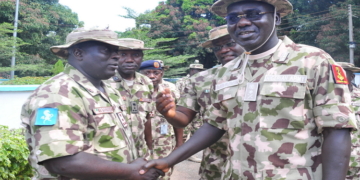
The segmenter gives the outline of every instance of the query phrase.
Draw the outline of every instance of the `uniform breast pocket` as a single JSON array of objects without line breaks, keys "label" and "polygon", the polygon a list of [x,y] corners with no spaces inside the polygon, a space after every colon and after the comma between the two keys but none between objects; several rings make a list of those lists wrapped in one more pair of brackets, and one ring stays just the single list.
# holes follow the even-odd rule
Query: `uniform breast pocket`
[{"label": "uniform breast pocket", "polygon": [[116,150],[123,148],[127,146],[125,139],[126,138],[124,133],[117,123],[113,122],[117,119],[114,114],[101,114],[97,115],[94,115],[93,117],[96,124],[96,130],[93,139],[93,144],[97,152],[106,152]]},{"label": "uniform breast pocket", "polygon": [[[217,93],[213,103],[214,103],[214,107],[220,107],[219,112],[220,116],[227,119],[227,128],[232,128],[241,126],[240,125],[240,121],[236,120],[234,120],[236,116],[241,116],[241,102],[239,102],[237,96],[241,96],[243,94],[240,87],[240,93],[239,91],[239,87],[237,86],[231,86],[217,91]],[[215,111],[211,112],[214,113],[218,113]]]},{"label": "uniform breast pocket", "polygon": [[260,128],[281,129],[300,129],[304,128],[304,121],[307,115],[307,107],[306,96],[306,85],[302,83],[274,82],[265,82],[262,86],[260,91],[259,102],[260,122]]}]

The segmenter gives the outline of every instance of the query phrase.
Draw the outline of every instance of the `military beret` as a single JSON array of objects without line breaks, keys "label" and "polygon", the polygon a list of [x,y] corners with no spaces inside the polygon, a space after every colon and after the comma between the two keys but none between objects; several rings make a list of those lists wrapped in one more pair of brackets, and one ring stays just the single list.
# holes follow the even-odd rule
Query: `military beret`
[{"label": "military beret", "polygon": [[146,60],[148,61],[144,61],[142,62],[140,67],[139,70],[150,69],[157,69],[162,70],[162,66],[159,61],[155,60]]}]

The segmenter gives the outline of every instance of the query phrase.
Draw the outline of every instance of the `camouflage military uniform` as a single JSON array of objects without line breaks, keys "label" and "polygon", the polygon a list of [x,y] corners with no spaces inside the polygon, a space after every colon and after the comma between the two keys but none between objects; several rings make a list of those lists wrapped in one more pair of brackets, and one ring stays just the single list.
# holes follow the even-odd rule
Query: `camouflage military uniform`
[{"label": "camouflage military uniform", "polygon": [[356,128],[355,117],[349,104],[351,99],[347,84],[335,84],[333,73],[330,69],[334,63],[333,59],[325,52],[320,49],[305,45],[296,44],[285,36],[277,46],[262,54],[250,56],[249,62],[245,63],[246,67],[244,76],[241,75],[241,60],[243,56],[235,59],[219,69],[217,76],[214,81],[214,89],[211,93],[211,100],[213,104],[206,113],[205,117],[211,125],[227,131],[229,136],[231,155],[230,160],[226,162],[226,169],[222,179],[273,180],[291,180],[295,179],[308,180],[317,180],[322,179],[322,166],[321,161],[322,133],[324,127],[349,128]]},{"label": "camouflage military uniform", "polygon": [[[84,152],[95,155],[106,160],[127,163],[131,162],[137,158],[133,140],[131,136],[131,131],[126,122],[126,113],[123,112],[125,105],[121,98],[120,94],[109,86],[104,86],[105,94],[101,92],[90,83],[82,73],[70,65],[66,65],[63,73],[61,73],[50,79],[36,89],[23,106],[21,116],[22,122],[26,128],[26,138],[29,145],[30,152],[29,159],[31,165],[37,170],[39,179],[52,177],[45,168],[37,163],[50,159],[72,155],[80,152]],[[44,108],[59,111],[55,125],[38,125],[38,119],[45,119],[40,121],[45,123],[46,119],[46,113],[42,114],[39,108]],[[64,177],[58,177],[58,179],[68,179]],[[55,114],[49,114],[51,118]]]},{"label": "camouflage military uniform", "polygon": [[139,157],[150,158],[150,151],[146,144],[144,132],[145,128],[146,117],[153,117],[155,109],[155,104],[152,100],[152,95],[154,91],[152,81],[147,77],[141,74],[136,72],[135,76],[134,83],[131,87],[128,86],[123,78],[122,78],[117,71],[115,76],[107,81],[112,87],[120,91],[123,99],[127,105],[127,111],[130,121],[129,123],[131,127],[133,135],[134,141],[136,142],[135,147],[137,148]]},{"label": "camouflage military uniform", "polygon": [[[199,114],[196,114],[196,116],[190,124],[184,128],[184,134],[183,132],[184,139],[187,139],[188,135],[190,135],[194,134],[195,131],[200,128],[203,124],[202,120],[200,119]],[[181,95],[182,93],[183,95],[185,87],[189,82],[188,83],[190,76],[189,73],[187,76],[176,81],[176,87],[179,91]]]},{"label": "camouflage military uniform", "polygon": [[[156,112],[154,117],[152,120],[152,131],[153,145],[152,143],[153,149],[153,159],[156,159],[163,158],[167,156],[171,153],[175,146],[175,134],[173,128],[173,126],[169,124],[162,114],[157,111]],[[178,99],[180,95],[176,87],[173,83],[162,80],[162,82],[159,86],[158,92],[162,92],[165,88],[169,88],[171,92],[173,97],[175,97],[175,99]],[[172,175],[172,170],[167,173],[160,179],[170,179],[171,173]],[[164,130],[163,135],[161,132],[161,126],[167,127],[166,133],[166,135]],[[153,98],[154,102],[156,99],[157,93],[154,93]]]},{"label": "camouflage military uniform", "polygon": [[[360,131],[355,131],[351,133],[352,144],[352,148],[350,160],[349,170],[346,179],[352,179],[350,180],[356,179],[360,179]],[[351,97],[352,101],[352,105],[357,119],[358,126],[359,128],[360,122],[360,89],[355,87],[353,87],[352,95]]]},{"label": "camouflage military uniform", "polygon": [[[188,82],[185,86],[184,92],[181,96],[177,105],[185,107],[194,111],[198,112],[197,115],[193,121],[203,121],[203,116],[205,111],[210,103],[210,89],[212,80],[215,76],[217,68],[213,68],[208,70],[200,72],[196,74],[189,78]],[[220,180],[224,164],[227,159],[230,155],[230,153],[227,148],[229,141],[227,132],[225,133],[222,138],[212,145],[203,151],[203,156],[200,168],[199,173],[202,179]]]}]

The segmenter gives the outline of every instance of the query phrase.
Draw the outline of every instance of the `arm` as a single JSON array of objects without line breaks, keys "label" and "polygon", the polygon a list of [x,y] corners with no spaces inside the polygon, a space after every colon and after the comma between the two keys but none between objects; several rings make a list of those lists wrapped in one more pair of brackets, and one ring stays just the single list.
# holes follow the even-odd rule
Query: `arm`
[{"label": "arm", "polygon": [[145,179],[156,179],[162,172],[153,169],[148,172],[150,173],[143,176],[139,175],[138,170],[147,162],[143,159],[138,159],[131,163],[132,164],[127,164],[105,160],[93,155],[83,152],[81,152],[74,155],[57,158],[44,161],[43,163],[48,171],[52,173],[58,174],[67,177],[71,177],[79,179],[132,179],[136,180]]},{"label": "arm", "polygon": [[183,143],[183,128],[177,128],[173,127],[175,135],[176,144],[174,149],[176,149],[182,145],[183,145],[184,141]]},{"label": "arm", "polygon": [[145,128],[144,132],[145,138],[146,143],[149,149],[152,150],[153,146],[152,148],[152,133],[151,122],[151,118],[149,117],[147,117],[147,120],[145,124]]},{"label": "arm", "polygon": [[324,128],[323,134],[324,138],[324,141],[322,149],[322,160],[323,170],[322,174],[323,176],[323,180],[344,180],[348,169],[350,154],[351,148],[351,144],[350,131],[351,130],[347,129]]},{"label": "arm", "polygon": [[164,158],[160,159],[154,160],[149,161],[139,173],[142,174],[146,172],[150,168],[154,167],[158,169],[160,169],[166,172],[170,169],[169,168],[182,161],[188,158],[199,151],[211,145],[217,141],[222,137],[225,132],[225,131],[219,129],[207,123],[205,123],[186,143],[174,151],[168,156]]},{"label": "arm", "polygon": [[176,107],[174,98],[170,95],[170,90],[166,88],[165,91],[159,93],[157,97],[156,98],[156,107],[159,112],[166,118],[169,123],[176,127],[182,128],[187,126],[195,116],[197,112],[194,111],[190,109],[180,106]]}]

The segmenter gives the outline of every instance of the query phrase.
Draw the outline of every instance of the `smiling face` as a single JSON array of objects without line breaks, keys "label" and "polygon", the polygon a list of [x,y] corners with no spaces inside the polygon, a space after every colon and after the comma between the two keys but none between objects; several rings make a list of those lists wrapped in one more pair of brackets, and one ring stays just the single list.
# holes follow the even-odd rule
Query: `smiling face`
[{"label": "smiling face", "polygon": [[119,54],[118,53],[118,47],[104,43],[95,41],[93,42],[86,42],[81,45],[77,45],[76,47],[72,48],[73,53],[81,60],[77,61],[72,61],[77,63],[76,67],[80,68],[84,75],[92,79],[97,80],[103,80],[108,79],[114,75],[115,75],[115,71],[118,67]]},{"label": "smiling face", "polygon": [[134,75],[135,73],[139,68],[143,59],[143,54],[142,50],[121,50],[119,51],[120,57],[118,71],[122,76]]},{"label": "smiling face", "polygon": [[[255,54],[263,52],[270,49],[275,46],[278,41],[276,31],[272,32],[274,27],[274,7],[271,5],[263,2],[253,1],[243,1],[234,3],[228,6],[227,13],[228,21],[228,30],[230,35],[239,45],[243,47],[248,51],[254,50],[255,48],[261,47],[255,51]],[[281,20],[279,15],[277,13],[276,17],[275,25],[279,25]],[[234,20],[238,15],[242,16],[238,22]],[[244,17],[244,14],[247,14],[247,17]],[[267,41],[268,37],[270,39]],[[267,42],[264,44],[262,43]]]},{"label": "smiling face", "polygon": [[[212,43],[215,46],[222,47],[219,51],[214,50],[214,53],[217,58],[221,63],[223,65],[229,62],[237,57],[243,53],[244,51],[241,47],[240,45],[234,42],[229,35],[213,40]],[[236,44],[232,45],[232,43],[234,43]]]}]

